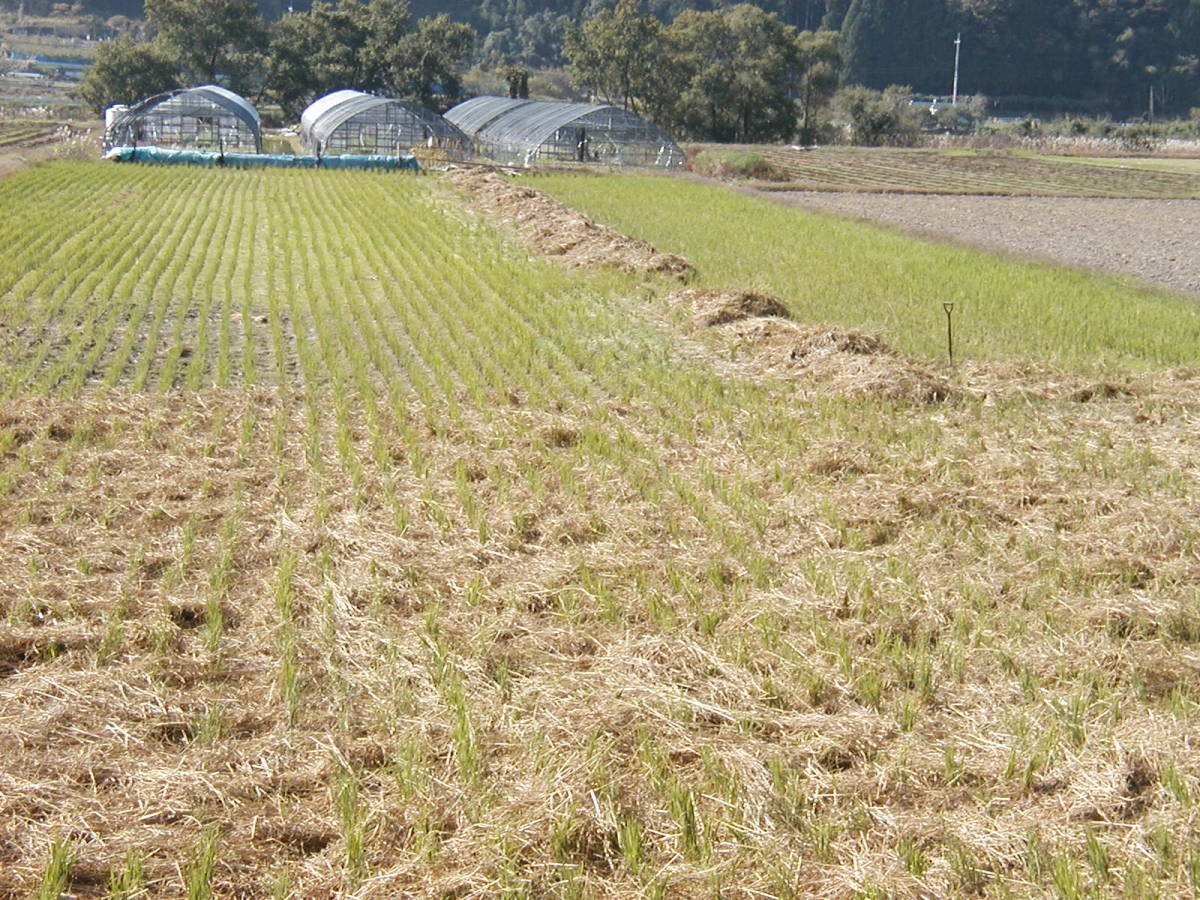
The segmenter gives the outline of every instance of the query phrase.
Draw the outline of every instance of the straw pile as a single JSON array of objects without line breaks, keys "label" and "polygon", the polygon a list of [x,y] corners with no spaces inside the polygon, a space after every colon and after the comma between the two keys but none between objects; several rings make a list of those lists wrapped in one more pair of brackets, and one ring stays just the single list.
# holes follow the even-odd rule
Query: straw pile
[{"label": "straw pile", "polygon": [[790,320],[787,306],[777,298],[749,289],[719,290],[682,289],[667,296],[668,305],[689,311],[691,329],[712,329],[706,342],[717,347],[725,359],[718,363],[723,370],[743,377],[791,379],[807,388],[840,395],[873,396],[900,402],[933,403],[949,399],[957,393],[945,379],[931,373],[926,367],[896,351],[875,335],[831,327],[801,325]]},{"label": "straw pile", "polygon": [[558,259],[570,267],[589,268],[613,268],[642,275],[664,275],[685,280],[695,271],[688,261],[677,255],[659,252],[649,243],[616,232],[565,206],[543,192],[527,186],[516,184],[494,170],[482,169],[452,169],[444,176],[450,183],[467,192],[479,210],[489,217],[511,225],[530,248],[536,253]]}]

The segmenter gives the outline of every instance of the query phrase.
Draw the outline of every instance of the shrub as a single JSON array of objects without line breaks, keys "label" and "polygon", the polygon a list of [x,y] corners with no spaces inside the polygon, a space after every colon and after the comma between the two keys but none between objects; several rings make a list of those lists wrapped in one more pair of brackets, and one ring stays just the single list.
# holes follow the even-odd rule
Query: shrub
[{"label": "shrub", "polygon": [[691,158],[687,167],[695,173],[716,177],[767,180],[785,180],[786,176],[759,153],[750,151],[706,149]]},{"label": "shrub", "polygon": [[880,91],[858,86],[841,89],[834,97],[833,106],[836,115],[848,127],[850,144],[871,146],[910,146],[916,143],[920,132],[920,113],[910,102],[911,91],[908,87],[892,86]]}]

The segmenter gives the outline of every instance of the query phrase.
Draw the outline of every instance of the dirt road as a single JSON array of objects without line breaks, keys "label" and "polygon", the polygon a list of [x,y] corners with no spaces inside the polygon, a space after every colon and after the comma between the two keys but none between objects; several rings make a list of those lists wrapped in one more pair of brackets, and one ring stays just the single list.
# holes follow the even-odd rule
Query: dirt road
[{"label": "dirt road", "polygon": [[780,203],[863,218],[938,239],[948,239],[1019,256],[1132,276],[1161,287],[1200,295],[1200,200],[1087,199],[808,192],[755,192]]}]

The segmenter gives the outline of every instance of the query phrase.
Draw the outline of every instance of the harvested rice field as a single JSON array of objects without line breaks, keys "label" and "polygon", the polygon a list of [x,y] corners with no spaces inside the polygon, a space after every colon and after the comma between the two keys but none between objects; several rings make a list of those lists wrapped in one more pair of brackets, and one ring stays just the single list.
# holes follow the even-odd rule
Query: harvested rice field
[{"label": "harvested rice field", "polygon": [[[1193,199],[1200,195],[1200,174],[1184,160],[1155,160],[1151,158],[1073,158],[1009,150],[868,148],[835,146],[815,148],[768,146],[747,146],[742,149],[762,156],[775,174],[763,187],[780,191],[872,192],[965,195],[1076,197],[1125,197],[1151,199]],[[716,145],[722,153],[727,147]]]},{"label": "harvested rice field", "polygon": [[[55,162],[1,182],[0,335],[0,896],[677,898],[1182,897],[1200,891],[1200,378],[1196,314],[1189,302],[1108,279],[1003,261],[840,223],[856,254],[821,261],[823,218],[676,179],[564,177],[517,184],[487,173],[446,178],[349,172],[186,170]],[[939,280],[969,264],[993,273],[958,301],[966,329],[955,368],[942,361]],[[1057,326],[1082,298],[1097,304],[1094,328]],[[804,269],[777,247],[781,229],[810,248]],[[1040,344],[1018,340],[1042,309]]]},{"label": "harvested rice field", "polygon": [[54,122],[24,119],[0,119],[0,154],[65,141],[75,136],[76,131],[72,126]]}]

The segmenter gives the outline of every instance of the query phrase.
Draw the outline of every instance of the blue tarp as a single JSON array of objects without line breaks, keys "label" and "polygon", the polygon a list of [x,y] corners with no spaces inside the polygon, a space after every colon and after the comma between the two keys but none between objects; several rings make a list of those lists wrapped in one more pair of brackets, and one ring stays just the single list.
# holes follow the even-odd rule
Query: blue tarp
[{"label": "blue tarp", "polygon": [[198,150],[175,150],[149,146],[145,147],[116,147],[105,153],[105,159],[123,162],[138,162],[174,165],[226,166],[240,168],[255,168],[262,167],[396,170],[400,169],[419,170],[420,165],[415,156],[408,154],[398,156],[347,154],[320,157],[277,154],[263,154]]}]

